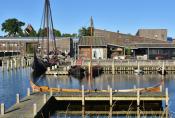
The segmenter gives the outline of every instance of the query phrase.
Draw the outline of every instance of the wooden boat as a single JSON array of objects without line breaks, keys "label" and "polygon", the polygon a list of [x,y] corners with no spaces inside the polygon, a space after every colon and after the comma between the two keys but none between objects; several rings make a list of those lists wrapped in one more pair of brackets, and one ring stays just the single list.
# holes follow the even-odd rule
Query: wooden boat
[{"label": "wooden boat", "polygon": [[[43,26],[42,30],[47,32],[45,33],[41,33],[42,36],[38,36],[43,38],[42,39],[41,45],[38,39],[38,44],[34,51],[34,60],[32,66],[33,69],[35,73],[44,74],[48,67],[50,67],[56,64],[57,64],[58,60],[58,58],[56,56],[56,51],[57,53],[56,46],[55,36],[54,32],[53,23],[50,5],[50,1],[49,0],[45,0],[44,13],[44,18],[42,20],[44,21],[42,25],[43,25]],[[47,45],[46,49],[47,51],[45,55],[44,53],[44,38],[48,39],[47,40]],[[50,45],[49,43],[51,39],[50,39],[52,36],[53,46],[53,50],[50,50]],[[39,51],[40,52],[38,55],[35,53]],[[46,55],[46,57],[43,56]],[[51,55],[52,57],[52,58],[50,57]],[[52,56],[51,54],[52,52]]]},{"label": "wooden boat", "polygon": [[[50,88],[47,86],[39,86],[33,83],[34,82],[30,80],[31,87],[34,93],[35,92],[82,92],[82,90],[80,89],[74,89],[58,88]],[[137,92],[139,90],[141,92],[158,92],[162,91],[160,89],[161,84],[162,86],[163,81],[160,82],[160,83],[154,86],[145,88],[130,89],[116,90],[112,90],[115,92]],[[109,92],[109,90],[85,90],[85,92]]]},{"label": "wooden boat", "polygon": [[92,76],[95,77],[96,77],[102,74],[103,70],[103,68],[101,66],[97,65],[96,66],[92,66]]},{"label": "wooden boat", "polygon": [[34,53],[34,60],[32,66],[33,69],[35,74],[42,74],[46,72],[47,68],[48,64],[47,66],[47,62],[44,62],[44,60],[40,58],[37,57],[35,51]]},{"label": "wooden boat", "polygon": [[160,66],[157,70],[158,73],[162,75],[166,75],[167,73],[167,71],[161,67]]},{"label": "wooden boat", "polygon": [[86,74],[86,70],[81,67],[82,66],[76,65],[74,66],[73,66],[69,69],[68,73],[70,73],[68,74],[76,78],[82,79],[85,75]]},{"label": "wooden boat", "polygon": [[143,75],[144,74],[143,70],[140,69],[140,66],[138,62],[138,66],[137,69],[134,70],[134,73],[138,75]]}]

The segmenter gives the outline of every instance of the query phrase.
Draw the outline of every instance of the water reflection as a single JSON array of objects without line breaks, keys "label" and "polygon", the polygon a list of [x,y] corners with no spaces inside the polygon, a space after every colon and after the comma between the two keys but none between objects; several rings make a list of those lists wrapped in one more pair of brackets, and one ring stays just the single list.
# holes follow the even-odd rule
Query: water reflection
[{"label": "water reflection", "polygon": [[[31,72],[32,72],[31,68],[22,68],[16,70],[0,72],[0,103],[5,103],[6,107],[7,108],[8,108],[14,104],[15,102],[16,93],[19,93],[23,98],[26,94],[27,90],[30,86],[29,78],[30,79],[32,79],[36,84],[41,85],[58,88],[60,87],[63,88],[76,88],[81,89],[81,86],[84,85],[86,90],[87,89],[97,89],[99,90],[108,88],[108,85],[112,87],[114,89],[129,89],[134,87],[135,84],[138,87],[148,87],[153,86],[158,83],[163,79],[164,81],[163,89],[164,88],[168,87],[169,89],[170,100],[169,101],[169,109],[171,113],[175,112],[175,85],[175,78],[174,74],[170,74],[163,77],[161,75],[153,74],[138,75],[130,74],[118,74],[114,75],[110,74],[104,74],[98,77],[90,79],[91,78],[86,77],[82,79],[77,79],[73,77],[63,76],[50,76],[44,75],[36,77],[32,76]],[[110,112],[109,111],[107,115],[98,115],[102,117],[108,117],[108,116]],[[58,117],[64,115],[62,114],[56,114]],[[71,115],[71,117],[78,117],[75,115]],[[87,117],[87,114],[84,115]],[[80,116],[82,117],[82,113]]]},{"label": "water reflection", "polygon": [[47,86],[57,88],[55,87],[68,88],[80,88],[81,90],[81,85],[85,85],[85,89],[97,89],[99,90],[108,88],[108,85],[114,89],[126,89],[133,88],[135,84],[138,87],[148,87],[153,86],[160,82],[162,80],[162,76],[158,75],[141,75],[137,76],[132,74],[124,74],[114,75],[108,74],[104,74],[96,78],[91,78],[89,77],[81,79],[77,79],[71,76],[70,77],[64,76],[58,76],[58,77],[47,75],[43,75],[40,77],[36,79],[37,78],[33,78],[34,82],[39,85],[42,86]]}]

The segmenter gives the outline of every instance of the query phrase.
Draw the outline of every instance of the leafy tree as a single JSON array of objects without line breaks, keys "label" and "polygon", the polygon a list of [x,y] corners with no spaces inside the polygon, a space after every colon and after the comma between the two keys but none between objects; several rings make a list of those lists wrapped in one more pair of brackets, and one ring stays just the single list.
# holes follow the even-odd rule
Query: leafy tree
[{"label": "leafy tree", "polygon": [[63,36],[61,37],[77,37],[77,34],[75,33],[71,34],[65,33],[61,35]]},{"label": "leafy tree", "polygon": [[[47,35],[47,29],[45,28],[46,29],[42,29],[40,28],[38,32],[38,36],[42,36],[46,37]],[[61,32],[58,30],[54,29],[55,38],[56,37],[61,37]]]},{"label": "leafy tree", "polygon": [[[91,36],[91,31],[91,27],[85,28],[87,27],[81,27],[83,28],[79,29],[79,34],[80,38],[82,36]],[[92,32],[94,32],[94,28],[93,31]]]},{"label": "leafy tree", "polygon": [[61,37],[61,32],[58,30],[54,29],[54,33],[56,37]]},{"label": "leafy tree", "polygon": [[4,21],[6,22],[2,23],[2,29],[0,29],[6,33],[9,33],[6,35],[11,36],[15,36],[13,37],[18,36],[23,36],[23,32],[22,27],[23,26],[26,24],[24,22],[17,20],[19,19],[13,18],[12,19],[8,19]]},{"label": "leafy tree", "polygon": [[127,47],[125,49],[125,54],[127,55],[131,55],[131,48]]}]

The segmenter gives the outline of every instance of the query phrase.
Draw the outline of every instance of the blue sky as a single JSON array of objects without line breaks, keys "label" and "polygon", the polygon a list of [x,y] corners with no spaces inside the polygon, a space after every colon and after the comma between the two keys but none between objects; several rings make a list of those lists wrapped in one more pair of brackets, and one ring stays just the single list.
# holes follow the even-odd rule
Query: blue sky
[{"label": "blue sky", "polygon": [[[79,28],[83,26],[89,26],[90,16],[93,16],[94,20],[94,26],[97,28],[109,30],[114,31],[118,30],[123,33],[128,33],[135,34],[139,28],[162,28],[168,29],[168,35],[174,38],[175,34],[175,0],[50,0],[52,9],[54,24],[55,28],[60,30],[63,33],[77,33]],[[38,29],[40,26],[43,9],[44,0],[0,0],[0,25],[5,20],[9,18],[17,18],[20,20],[33,25],[35,29]],[[3,35],[4,33],[0,31],[0,35]]]}]

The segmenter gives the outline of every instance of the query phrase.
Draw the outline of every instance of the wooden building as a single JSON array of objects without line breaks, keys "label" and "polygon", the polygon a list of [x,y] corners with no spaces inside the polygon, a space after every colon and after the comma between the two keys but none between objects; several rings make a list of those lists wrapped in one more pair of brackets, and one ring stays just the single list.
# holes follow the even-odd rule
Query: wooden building
[{"label": "wooden building", "polygon": [[[103,38],[105,37],[98,37],[84,36],[86,37],[81,37],[79,41],[78,48],[79,59],[90,59],[91,55],[92,55],[92,59],[107,59],[107,44],[105,39]],[[92,49],[92,53],[91,52]]]},{"label": "wooden building", "polygon": [[[33,53],[34,47],[34,46],[38,44],[38,38],[36,37],[1,37],[0,40],[0,56],[4,56],[15,55],[19,54],[24,55],[31,53]],[[69,37],[57,37],[56,40],[56,45],[58,50],[65,53],[69,53],[72,58],[74,54],[73,43],[73,39],[72,39]],[[46,39],[44,39],[43,44],[40,38],[39,41],[41,46],[42,45],[43,45],[43,49],[46,53],[46,43],[47,43]],[[52,41],[50,41],[51,46],[50,49],[52,49],[53,48]]]},{"label": "wooden building", "polygon": [[[165,40],[166,35],[166,30],[157,30],[152,33],[153,34],[155,34],[157,32],[159,35],[157,35],[157,39],[153,38],[142,37],[138,35],[124,34],[117,32],[106,31],[106,30],[95,29],[94,32],[94,36],[100,36],[105,38],[107,44],[108,54],[108,58],[113,58],[122,56],[126,58],[128,56],[130,56],[130,58],[139,59],[174,59],[175,57],[175,43],[172,43],[168,42]],[[161,34],[164,34],[165,36],[162,35],[162,38],[164,39],[159,39],[159,36],[161,36]],[[130,54],[127,54],[127,51],[125,51],[129,49],[130,50]],[[152,36],[151,34],[147,36]]]}]

